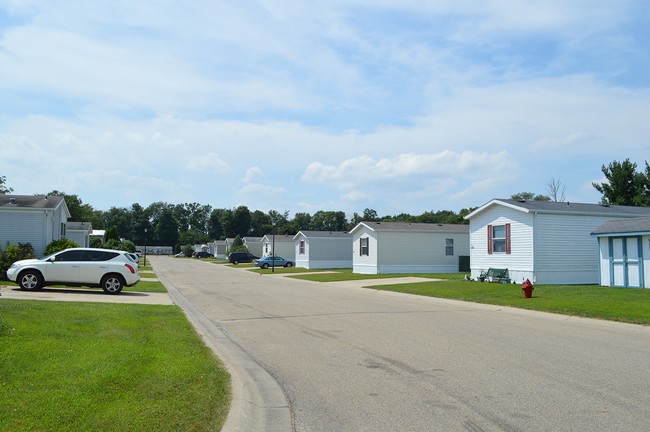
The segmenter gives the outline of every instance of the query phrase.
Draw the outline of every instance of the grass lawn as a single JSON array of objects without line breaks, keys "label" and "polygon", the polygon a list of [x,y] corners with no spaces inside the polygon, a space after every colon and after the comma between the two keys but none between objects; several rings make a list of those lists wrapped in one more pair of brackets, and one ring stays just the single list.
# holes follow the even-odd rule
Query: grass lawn
[{"label": "grass lawn", "polygon": [[383,277],[394,277],[413,276],[439,278],[444,280],[418,283],[374,286],[370,288],[420,295],[515,307],[576,316],[604,319],[646,325],[650,325],[650,290],[603,287],[596,285],[536,285],[531,299],[524,299],[520,284],[483,283],[463,280],[464,274],[440,274],[364,275],[354,274],[347,270],[342,272],[292,276],[298,278],[324,282]]},{"label": "grass lawn", "polygon": [[220,430],[229,409],[230,379],[223,366],[203,343],[177,306],[165,306],[27,301],[0,299],[0,431],[47,430],[52,431],[87,430],[118,431],[197,431]]}]

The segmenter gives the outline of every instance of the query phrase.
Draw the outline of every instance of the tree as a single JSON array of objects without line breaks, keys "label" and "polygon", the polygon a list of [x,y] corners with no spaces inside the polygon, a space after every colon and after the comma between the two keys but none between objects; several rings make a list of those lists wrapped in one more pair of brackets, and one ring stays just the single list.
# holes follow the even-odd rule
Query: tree
[{"label": "tree", "polygon": [[247,236],[249,233],[251,225],[251,215],[248,207],[244,206],[239,206],[233,211],[232,218],[232,228],[234,229],[234,233],[243,236]]},{"label": "tree", "polygon": [[521,193],[514,194],[510,197],[515,200],[538,201],[550,201],[551,199],[549,196],[538,194],[537,195],[531,192],[519,192]]},{"label": "tree", "polygon": [[12,188],[5,186],[6,182],[6,177],[1,175],[0,176],[0,195],[4,195],[13,192],[13,188]]},{"label": "tree", "polygon": [[177,244],[179,236],[178,225],[174,217],[172,208],[165,208],[155,224],[155,231],[157,242],[152,244],[173,246]]},{"label": "tree", "polygon": [[563,184],[560,179],[552,178],[546,186],[546,190],[549,195],[551,200],[555,202],[564,202],[565,200],[566,185]]},{"label": "tree", "polygon": [[318,211],[313,216],[311,225],[311,229],[317,231],[347,231],[347,223],[345,213],[341,211]]},{"label": "tree", "polygon": [[[607,166],[603,165],[601,169],[606,178],[605,181],[598,183],[592,183],[593,187],[602,194],[601,203],[606,205],[645,206],[649,205],[647,200],[648,192],[645,187],[648,182],[648,178],[647,174],[636,172],[637,165],[626,158],[624,162],[613,161]],[[650,171],[646,160],[646,173]]]}]

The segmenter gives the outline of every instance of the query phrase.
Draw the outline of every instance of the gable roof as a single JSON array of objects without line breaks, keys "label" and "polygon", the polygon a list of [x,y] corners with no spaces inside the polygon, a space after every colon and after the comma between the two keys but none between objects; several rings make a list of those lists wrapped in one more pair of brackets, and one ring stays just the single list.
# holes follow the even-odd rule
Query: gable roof
[{"label": "gable roof", "polygon": [[244,243],[253,243],[258,242],[258,243],[262,241],[262,237],[245,237],[242,239]]},{"label": "gable roof", "polygon": [[614,219],[606,222],[590,234],[600,236],[608,236],[620,234],[637,235],[645,234],[646,235],[650,233],[650,217],[644,217],[640,218]]},{"label": "gable roof", "polygon": [[596,204],[565,202],[543,201],[533,201],[509,199],[493,199],[464,217],[470,219],[486,210],[495,206],[502,206],[526,213],[566,214],[581,215],[594,215],[614,217],[631,217],[650,216],[650,207],[621,206]]},{"label": "gable roof", "polygon": [[47,209],[55,210],[61,206],[63,206],[65,211],[66,217],[70,217],[70,213],[63,196],[26,195],[0,195],[0,210],[10,210],[15,209],[28,210],[26,211]]},{"label": "gable roof", "polygon": [[[293,240],[294,236],[292,235],[285,235],[275,234],[275,242],[291,242],[295,241]],[[262,240],[266,239],[267,241],[271,241],[273,238],[273,234],[268,234],[264,236],[263,235]]]},{"label": "gable roof", "polygon": [[306,238],[350,238],[353,236],[349,232],[331,231],[316,231],[300,230],[293,238],[294,240],[302,236]]},{"label": "gable roof", "polygon": [[352,233],[364,226],[373,231],[389,231],[412,232],[429,232],[433,233],[437,232],[442,233],[469,233],[469,225],[463,224],[447,224],[425,223],[412,223],[390,222],[360,222],[349,232]]},{"label": "gable roof", "polygon": [[77,230],[82,231],[88,231],[89,233],[93,231],[91,222],[67,222],[66,230],[68,231],[72,230],[77,231]]}]

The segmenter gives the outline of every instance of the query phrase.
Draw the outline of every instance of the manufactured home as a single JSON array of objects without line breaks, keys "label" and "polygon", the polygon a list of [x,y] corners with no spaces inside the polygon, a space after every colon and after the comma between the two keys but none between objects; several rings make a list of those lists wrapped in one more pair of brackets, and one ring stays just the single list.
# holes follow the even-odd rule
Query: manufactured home
[{"label": "manufactured home", "polygon": [[295,257],[296,267],[300,267],[308,269],[352,268],[352,234],[345,232],[321,231],[299,231],[293,238],[295,242]]},{"label": "manufactured home", "polygon": [[462,224],[400,223],[386,222],[360,222],[350,232],[353,237],[353,272],[366,274],[413,273],[435,273],[458,272],[461,259],[469,255],[469,226]]},{"label": "manufactured home", "polygon": [[262,237],[262,256],[276,255],[286,259],[295,260],[295,245],[294,236],[292,235],[268,234]]},{"label": "manufactured home", "polygon": [[3,250],[8,243],[31,243],[37,257],[43,257],[45,249],[50,242],[66,238],[67,223],[70,213],[63,196],[48,196],[38,195],[34,196],[18,195],[0,195],[0,246]]},{"label": "manufactured home", "polygon": [[494,199],[465,216],[470,223],[470,250],[471,276],[474,280],[491,268],[507,269],[512,282],[522,283],[527,279],[534,283],[555,284],[596,284],[599,280],[599,253],[598,240],[590,234],[604,223],[612,219],[650,216],[650,208],[564,202],[515,200],[511,199]]}]

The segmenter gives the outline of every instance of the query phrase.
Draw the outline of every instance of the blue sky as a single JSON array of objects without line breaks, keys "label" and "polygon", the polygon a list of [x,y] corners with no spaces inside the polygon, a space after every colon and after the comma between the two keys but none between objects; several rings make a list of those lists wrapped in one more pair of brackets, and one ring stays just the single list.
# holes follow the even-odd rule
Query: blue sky
[{"label": "blue sky", "polygon": [[46,193],[54,189],[78,196],[98,210],[162,201],[174,204],[196,202],[224,209],[246,204],[250,210],[304,212],[341,209],[350,215],[370,207],[382,215],[468,208],[524,191],[544,194],[552,178],[564,183],[568,201],[599,202],[600,195],[591,184],[603,180],[601,165],[628,158],[643,168],[650,155],[650,19],[647,0],[528,0],[428,0],[232,1],[154,2],[112,1],[0,0],[0,171],[16,194]]}]

